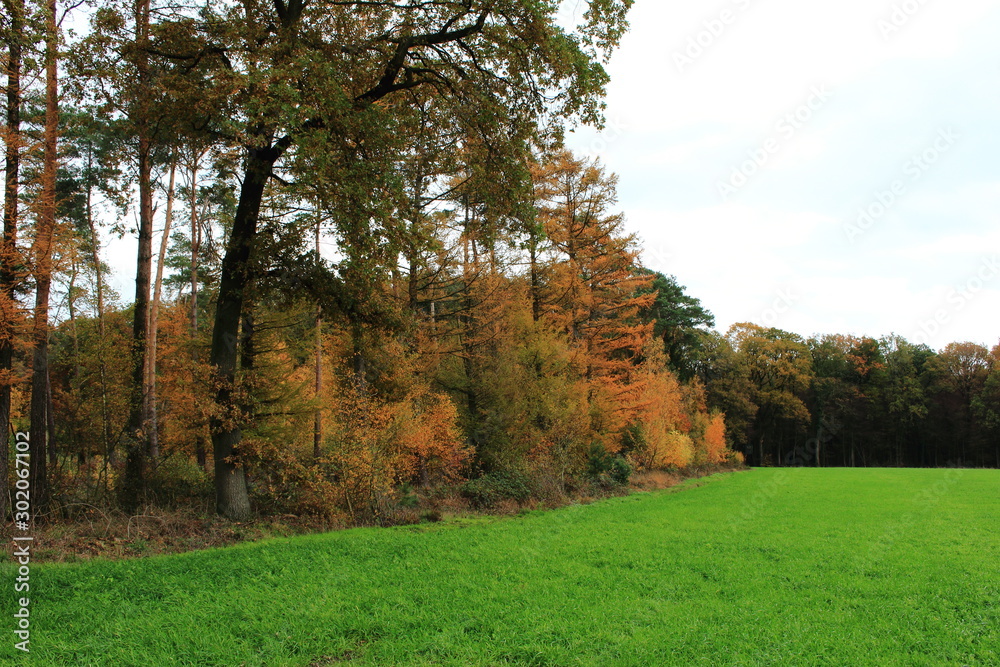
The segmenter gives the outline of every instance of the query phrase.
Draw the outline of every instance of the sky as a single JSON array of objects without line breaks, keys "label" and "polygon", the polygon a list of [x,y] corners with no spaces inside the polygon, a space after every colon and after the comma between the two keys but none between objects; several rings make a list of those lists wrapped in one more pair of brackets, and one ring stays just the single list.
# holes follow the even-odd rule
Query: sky
[{"label": "sky", "polygon": [[[1000,36],[1000,3],[988,0],[727,0],[637,0],[630,15],[631,29],[606,67],[611,74],[604,131],[582,128],[570,134],[567,142],[576,152],[598,159],[619,177],[619,206],[642,245],[645,265],[674,276],[715,315],[718,331],[744,320],[805,335],[837,333],[878,337],[893,333],[940,350],[950,342],[971,341],[991,346],[1000,342]],[[127,302],[134,291],[134,238],[112,239],[105,253],[115,266],[114,285]],[[561,20],[568,24],[585,9],[586,0],[565,0]]]},{"label": "sky", "polygon": [[[610,77],[605,130],[579,129],[567,141],[576,152],[596,158],[619,177],[619,206],[641,242],[646,266],[673,275],[714,314],[720,331],[745,320],[808,336],[830,332],[878,337],[892,333],[938,349],[955,340],[997,345],[1000,337],[1000,2],[975,0],[840,0],[836,3],[798,0],[637,0],[630,15],[631,29],[607,66]],[[569,0],[563,14],[571,14],[576,0]]]}]

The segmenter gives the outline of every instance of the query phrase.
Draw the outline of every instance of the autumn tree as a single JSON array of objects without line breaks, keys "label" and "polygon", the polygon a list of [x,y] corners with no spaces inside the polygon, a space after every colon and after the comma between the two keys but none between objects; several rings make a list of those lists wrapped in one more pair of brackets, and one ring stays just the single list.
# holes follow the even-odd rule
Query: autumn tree
[{"label": "autumn tree", "polygon": [[35,294],[32,328],[32,369],[30,423],[31,440],[30,449],[30,482],[32,491],[33,507],[36,511],[45,511],[49,500],[46,458],[49,437],[53,435],[50,428],[48,366],[49,302],[52,279],[52,254],[57,212],[57,172],[58,166],[57,143],[59,131],[58,68],[60,41],[56,0],[48,0],[45,9],[45,117],[43,145],[43,164],[40,193],[36,215],[36,222],[31,255]]},{"label": "autumn tree", "polygon": [[6,96],[4,131],[3,135],[5,150],[5,179],[2,244],[0,244],[0,433],[2,433],[3,451],[0,455],[0,514],[5,516],[8,496],[8,437],[11,408],[11,387],[14,381],[12,374],[15,336],[14,323],[19,319],[17,315],[18,306],[15,290],[20,271],[20,264],[17,248],[19,217],[21,138],[21,108],[22,102],[21,85],[22,63],[25,38],[25,7],[22,0],[4,0],[3,4],[9,21],[3,27],[3,44],[6,48]]},{"label": "autumn tree", "polygon": [[[239,203],[227,242],[215,320],[211,358],[219,376],[218,402],[230,412],[237,372],[239,324],[245,310],[244,295],[256,276],[252,260],[262,202],[269,179],[281,163],[323,170],[319,155],[343,156],[324,165],[338,171],[331,184],[347,179],[358,194],[371,189],[371,158],[379,143],[389,145],[395,118],[411,105],[407,90],[430,89],[456,114],[474,108],[478,111],[469,121],[492,141],[517,143],[531,136],[543,114],[597,121],[598,97],[607,78],[597,59],[617,43],[624,29],[628,1],[594,0],[578,35],[571,36],[556,26],[553,7],[518,3],[441,2],[430,5],[311,4],[294,0],[266,5],[246,5],[240,8],[210,5],[198,20],[179,17],[165,24],[157,50],[194,74],[211,69],[215,85],[227,94],[206,97],[233,101],[233,109],[218,109],[219,133],[246,150]],[[250,515],[244,474],[238,463],[240,435],[239,419],[218,420],[213,431],[219,512],[234,519]]]},{"label": "autumn tree", "polygon": [[1000,343],[992,349],[990,356],[990,370],[981,390],[973,400],[973,406],[976,416],[980,421],[984,430],[989,436],[992,441],[993,457],[989,457],[988,453],[989,445],[984,452],[984,463],[994,464],[993,458],[995,457],[995,465],[1000,469]]},{"label": "autumn tree", "polygon": [[649,291],[653,276],[639,268],[637,237],[624,231],[624,216],[611,210],[617,202],[617,177],[607,175],[599,165],[580,160],[565,150],[540,165],[536,175],[536,199],[541,223],[549,243],[552,257],[546,272],[542,311],[561,325],[580,350],[580,361],[587,377],[596,381],[601,378],[611,381],[623,380],[653,332],[653,322],[642,322],[639,313],[653,304],[656,294]]}]

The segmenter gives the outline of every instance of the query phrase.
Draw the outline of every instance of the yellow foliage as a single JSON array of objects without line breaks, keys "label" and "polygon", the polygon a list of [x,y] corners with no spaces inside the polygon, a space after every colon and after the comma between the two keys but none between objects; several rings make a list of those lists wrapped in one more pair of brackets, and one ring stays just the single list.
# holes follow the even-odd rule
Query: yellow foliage
[{"label": "yellow foliage", "polygon": [[677,431],[670,431],[654,451],[654,467],[661,468],[684,468],[692,462],[694,455],[694,444],[690,435]]}]

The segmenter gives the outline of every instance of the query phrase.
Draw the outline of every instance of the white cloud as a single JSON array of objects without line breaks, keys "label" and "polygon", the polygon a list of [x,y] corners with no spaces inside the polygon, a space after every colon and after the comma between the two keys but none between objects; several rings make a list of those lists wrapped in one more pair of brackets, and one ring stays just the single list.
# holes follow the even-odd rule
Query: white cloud
[{"label": "white cloud", "polygon": [[[1000,209],[1000,168],[994,159],[1000,148],[1000,72],[995,34],[1000,31],[1000,6],[989,0],[926,1],[887,39],[879,31],[879,20],[891,18],[895,6],[911,6],[917,0],[847,0],[836,3],[805,3],[794,0],[722,0],[708,4],[638,0],[631,15],[632,29],[610,66],[608,117],[627,118],[627,129],[608,143],[602,158],[621,178],[621,207],[645,242],[649,266],[673,274],[718,317],[720,327],[766,312],[781,289],[792,285],[801,295],[776,325],[804,334],[833,332],[908,335],[929,307],[944,297],[981,253],[1000,248],[996,211]],[[948,125],[960,130],[961,140],[897,200],[883,218],[852,245],[844,236],[843,225],[902,174],[903,164]],[[726,202],[717,188],[775,133],[775,123],[804,103],[816,85],[824,85],[833,94]],[[1000,336],[996,295],[988,288],[953,317],[942,335],[983,341]],[[701,54],[679,70],[674,56],[703,32]],[[575,148],[589,136],[583,131],[569,140]],[[731,12],[727,25],[715,23],[725,8]]]}]

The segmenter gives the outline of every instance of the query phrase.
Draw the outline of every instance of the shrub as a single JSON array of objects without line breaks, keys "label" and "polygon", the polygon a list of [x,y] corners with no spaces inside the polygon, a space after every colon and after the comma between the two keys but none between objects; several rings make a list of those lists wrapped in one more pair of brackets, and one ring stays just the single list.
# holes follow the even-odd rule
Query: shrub
[{"label": "shrub", "polygon": [[411,509],[417,507],[419,500],[412,485],[405,481],[399,488],[399,499],[397,503],[399,507]]},{"label": "shrub", "polygon": [[521,472],[515,471],[496,471],[464,483],[461,488],[461,494],[470,501],[473,507],[482,509],[491,508],[505,500],[511,500],[520,503],[527,501],[532,495],[531,483],[529,478]]},{"label": "shrub", "polygon": [[147,490],[152,500],[161,505],[172,506],[180,502],[190,501],[192,499],[210,497],[213,490],[211,477],[193,461],[181,456],[173,456],[162,459],[146,480]]},{"label": "shrub", "polygon": [[612,460],[611,467],[608,473],[611,479],[617,484],[623,486],[628,483],[633,471],[632,467],[624,458],[616,457]]},{"label": "shrub", "polygon": [[727,450],[725,454],[725,462],[731,465],[743,466],[745,463],[745,458],[743,453],[733,450]]},{"label": "shrub", "polygon": [[602,446],[598,444],[593,444],[588,457],[587,470],[588,477],[599,484],[605,487],[622,486],[627,484],[633,471],[632,467],[623,457],[612,455]]}]

